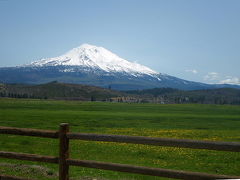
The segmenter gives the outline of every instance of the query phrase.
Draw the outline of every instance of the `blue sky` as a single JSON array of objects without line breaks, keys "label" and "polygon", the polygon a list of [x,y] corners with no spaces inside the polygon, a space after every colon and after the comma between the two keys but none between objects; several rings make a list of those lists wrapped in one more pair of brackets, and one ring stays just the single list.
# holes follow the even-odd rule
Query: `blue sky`
[{"label": "blue sky", "polygon": [[210,83],[231,83],[240,84],[240,0],[203,0],[199,1],[189,0],[123,0],[119,1],[111,0],[36,0],[0,0],[0,67],[7,66],[14,66],[24,64],[46,57],[53,57],[58,56],[75,47],[79,46],[84,43],[101,46],[130,61],[136,61],[157,71],[189,80]]}]

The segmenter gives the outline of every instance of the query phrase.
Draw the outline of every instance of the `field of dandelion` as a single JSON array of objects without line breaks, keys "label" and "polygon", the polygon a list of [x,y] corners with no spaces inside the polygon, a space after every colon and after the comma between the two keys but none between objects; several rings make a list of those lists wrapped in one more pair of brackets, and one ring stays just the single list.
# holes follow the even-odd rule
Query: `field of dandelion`
[{"label": "field of dandelion", "polygon": [[[240,106],[218,105],[175,105],[141,104],[113,103],[93,102],[65,101],[17,99],[0,99],[0,126],[8,126],[13,127],[57,130],[60,123],[67,122],[70,124],[70,131],[74,132],[146,136],[153,137],[164,137],[202,140],[233,141],[240,142]],[[109,143],[99,142],[76,141],[72,140],[70,144],[71,152],[71,158],[129,164],[136,165],[181,170],[195,171],[219,174],[240,175],[240,154],[231,152],[221,152],[206,150],[198,150],[178,148],[156,147],[153,146]],[[9,135],[0,135],[0,151],[9,151],[58,156],[58,141],[49,139]],[[44,180],[57,179],[57,175],[58,167],[55,165],[32,162],[12,160],[0,158],[0,174],[18,175]],[[89,179],[93,178],[102,179],[122,179],[126,180],[131,179],[163,179],[160,178],[107,171],[76,167],[70,167],[71,179]]]}]

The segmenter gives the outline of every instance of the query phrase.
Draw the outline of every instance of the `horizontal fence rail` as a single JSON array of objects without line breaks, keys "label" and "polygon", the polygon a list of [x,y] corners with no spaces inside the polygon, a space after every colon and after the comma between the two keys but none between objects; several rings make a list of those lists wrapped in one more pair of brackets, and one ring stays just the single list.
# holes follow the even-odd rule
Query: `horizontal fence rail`
[{"label": "horizontal fence rail", "polygon": [[70,139],[74,139],[92,141],[116,142],[121,143],[141,144],[148,145],[160,146],[175,147],[188,148],[197,149],[201,149],[216,150],[223,151],[240,152],[240,143],[228,142],[221,142],[207,141],[187,140],[182,139],[162,138],[143,137],[141,136],[133,136],[113,135],[101,135],[97,134],[77,133],[68,133],[67,136]]},{"label": "horizontal fence rail", "polygon": [[[69,125],[63,122],[60,126],[59,131],[51,131],[32,129],[21,128],[1,127],[0,125],[0,134],[9,134],[40,137],[51,138],[59,138],[59,157],[37,155],[35,154],[30,154],[11,152],[0,151],[0,157],[14,159],[59,164],[59,180],[69,180],[69,166],[79,166],[83,167],[124,172],[141,174],[145,175],[156,176],[179,179],[194,179],[198,180],[203,179],[240,179],[240,176],[218,175],[204,173],[175,170],[158,168],[153,168],[129,165],[112,163],[102,162],[87,160],[77,160],[69,158],[69,140],[78,140],[97,141],[112,142],[123,143],[140,144],[157,146],[176,147],[185,148],[214,150],[223,151],[240,152],[240,143],[234,142],[226,142],[204,141],[187,140],[181,139],[159,138],[136,136],[108,135],[93,134],[81,133],[69,133]],[[3,175],[0,175],[0,180],[30,180],[22,178]]]},{"label": "horizontal fence rail", "polygon": [[23,160],[34,161],[41,162],[54,163],[58,164],[58,157],[46,156],[39,155],[33,154],[18,153],[14,152],[8,152],[0,151],[0,157],[5,158],[14,159]]},{"label": "horizontal fence rail", "polygon": [[213,179],[236,179],[240,178],[239,176],[216,175],[215,175],[204,173],[192,172],[173,170],[157,168],[152,168],[136,166],[121,164],[100,162],[87,160],[76,160],[68,159],[67,162],[69,165],[76,166],[86,167],[91,168],[95,168],[99,169],[116,171],[123,172],[134,173],[146,175],[155,176],[156,176],[179,179],[193,180]]},{"label": "horizontal fence rail", "polygon": [[41,130],[34,129],[20,128],[4,127],[0,126],[0,134],[11,134],[16,135],[33,136],[37,137],[52,138],[57,138],[59,137],[58,132],[58,131]]}]

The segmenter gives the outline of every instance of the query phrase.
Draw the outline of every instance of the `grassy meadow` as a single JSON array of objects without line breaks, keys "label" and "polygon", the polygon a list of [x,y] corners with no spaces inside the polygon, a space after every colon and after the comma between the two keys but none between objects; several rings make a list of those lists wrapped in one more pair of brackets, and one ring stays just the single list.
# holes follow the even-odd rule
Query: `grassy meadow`
[{"label": "grassy meadow", "polygon": [[[154,137],[182,138],[187,139],[225,141],[233,141],[240,142],[240,106],[220,105],[206,105],[194,104],[182,105],[138,104],[116,103],[89,102],[69,101],[38,100],[22,99],[8,99],[4,98],[0,100],[0,126],[8,126],[12,127],[57,130],[60,123],[67,122],[70,124],[70,131],[74,132],[128,135],[134,135]],[[164,168],[180,170],[195,171],[217,174],[240,175],[240,153],[228,152],[222,152],[207,150],[198,150],[179,148],[157,147],[153,146],[109,143],[80,141],[72,140],[70,144],[71,152],[71,158],[129,164],[143,166]],[[58,156],[58,141],[53,139],[7,135],[0,135],[0,151],[9,151]],[[32,178],[44,180],[57,179],[57,173],[58,169],[57,165],[15,160],[0,158],[0,174],[19,175]],[[70,171],[71,179],[75,180],[82,179],[122,179],[126,180],[135,179],[164,179],[161,178],[108,171],[76,167],[70,167]]]}]

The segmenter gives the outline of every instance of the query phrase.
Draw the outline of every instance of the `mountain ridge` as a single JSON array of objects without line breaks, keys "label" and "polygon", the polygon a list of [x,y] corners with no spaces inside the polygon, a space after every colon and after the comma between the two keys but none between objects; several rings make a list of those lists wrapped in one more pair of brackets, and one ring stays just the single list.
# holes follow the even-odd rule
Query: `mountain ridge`
[{"label": "mountain ridge", "polygon": [[125,60],[113,53],[102,47],[99,47],[87,44],[83,44],[83,45],[73,49],[60,56],[52,58],[47,58],[36,61],[29,64],[15,67],[6,67],[0,68],[0,82],[5,83],[41,84],[56,81],[67,83],[82,84],[99,86],[105,88],[110,86],[116,90],[135,90],[142,89],[161,88],[166,87],[187,90],[208,89],[229,87],[232,88],[240,88],[240,86],[235,85],[215,84],[208,84],[197,82],[189,81],[161,73],[159,73],[145,66]]}]

